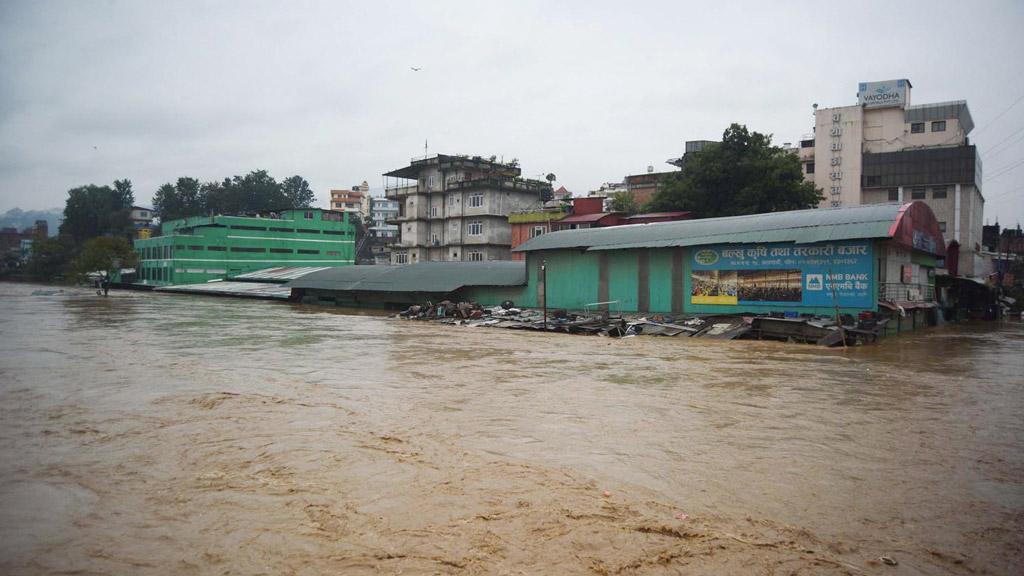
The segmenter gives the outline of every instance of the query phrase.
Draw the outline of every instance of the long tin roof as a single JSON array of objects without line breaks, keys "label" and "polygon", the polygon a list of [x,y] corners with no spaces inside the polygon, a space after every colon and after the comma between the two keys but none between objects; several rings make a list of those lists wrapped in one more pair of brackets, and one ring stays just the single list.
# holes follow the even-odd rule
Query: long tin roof
[{"label": "long tin roof", "polygon": [[420,292],[449,293],[465,286],[518,286],[526,283],[526,269],[524,261],[492,261],[488,262],[425,262],[395,266],[371,265],[335,267],[309,273],[286,284],[290,288],[299,288],[350,291],[400,292]]},{"label": "long tin roof", "polygon": [[746,243],[791,242],[801,244],[828,241],[883,238],[891,237],[890,231],[900,212],[901,204],[887,203],[838,208],[801,210],[750,215],[559,231],[537,236],[513,250],[526,252],[539,250],[568,249],[604,250],[695,246],[723,243]]}]

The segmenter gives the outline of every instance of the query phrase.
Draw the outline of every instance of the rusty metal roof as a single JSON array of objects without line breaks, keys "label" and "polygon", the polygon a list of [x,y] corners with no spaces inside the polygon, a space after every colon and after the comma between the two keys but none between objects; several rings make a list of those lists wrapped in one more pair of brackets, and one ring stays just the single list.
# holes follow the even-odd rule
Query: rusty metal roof
[{"label": "rusty metal roof", "polygon": [[889,238],[889,230],[897,218],[901,205],[897,203],[886,203],[840,208],[802,210],[730,217],[678,221],[559,231],[537,236],[513,250],[523,252],[558,249],[604,250],[696,246],[723,243],[745,243],[790,242],[801,244],[827,241],[882,238]]}]

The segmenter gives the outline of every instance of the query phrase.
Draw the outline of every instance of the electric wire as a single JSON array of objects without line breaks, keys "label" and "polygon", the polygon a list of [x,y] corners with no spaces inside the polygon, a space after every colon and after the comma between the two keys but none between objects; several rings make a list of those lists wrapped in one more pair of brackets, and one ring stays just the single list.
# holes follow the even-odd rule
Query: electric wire
[{"label": "electric wire", "polygon": [[980,128],[974,132],[974,136],[977,137],[977,135],[989,127],[993,124],[1000,118],[1022,101],[1024,101],[1024,93],[1021,96],[994,118],[987,123],[981,128]]}]

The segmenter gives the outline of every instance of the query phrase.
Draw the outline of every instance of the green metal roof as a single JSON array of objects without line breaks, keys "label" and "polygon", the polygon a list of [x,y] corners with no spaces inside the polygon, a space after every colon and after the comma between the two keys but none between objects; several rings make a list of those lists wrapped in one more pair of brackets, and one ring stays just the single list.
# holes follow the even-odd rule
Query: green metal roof
[{"label": "green metal roof", "polygon": [[531,251],[561,249],[603,250],[694,246],[724,243],[748,243],[791,242],[801,244],[827,241],[886,238],[899,213],[900,203],[886,203],[840,208],[802,210],[751,215],[560,231],[538,236],[517,247],[515,251]]},{"label": "green metal roof", "polygon": [[423,292],[446,293],[454,291],[465,286],[518,286],[526,284],[526,266],[524,261],[492,261],[488,262],[426,262],[394,266],[378,265],[347,266],[330,268],[310,273],[287,283],[286,287],[346,291],[407,292]]}]

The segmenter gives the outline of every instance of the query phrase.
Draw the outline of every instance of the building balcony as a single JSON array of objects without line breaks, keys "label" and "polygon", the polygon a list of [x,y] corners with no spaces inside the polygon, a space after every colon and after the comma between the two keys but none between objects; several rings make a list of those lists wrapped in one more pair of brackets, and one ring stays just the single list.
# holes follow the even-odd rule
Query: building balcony
[{"label": "building balcony", "polygon": [[419,189],[418,185],[414,184],[412,185],[389,187],[385,189],[385,198],[390,199],[398,199],[406,197],[406,196],[418,193]]},{"label": "building balcony", "polygon": [[484,189],[522,191],[540,194],[542,192],[552,190],[550,183],[544,181],[514,178],[491,177],[466,180],[449,180],[446,184],[446,191],[466,191]]},{"label": "building balcony", "polygon": [[927,284],[879,283],[879,300],[888,301],[934,301],[934,286]]}]

